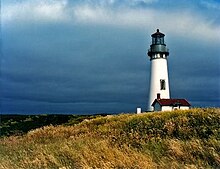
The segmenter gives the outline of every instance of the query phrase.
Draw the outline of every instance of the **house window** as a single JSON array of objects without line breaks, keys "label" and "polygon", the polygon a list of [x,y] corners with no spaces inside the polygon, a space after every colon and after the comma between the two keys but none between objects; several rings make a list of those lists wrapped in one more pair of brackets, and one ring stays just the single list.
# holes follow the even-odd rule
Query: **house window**
[{"label": "house window", "polygon": [[161,90],[165,90],[165,81],[166,80],[162,79],[160,81],[160,86]]}]

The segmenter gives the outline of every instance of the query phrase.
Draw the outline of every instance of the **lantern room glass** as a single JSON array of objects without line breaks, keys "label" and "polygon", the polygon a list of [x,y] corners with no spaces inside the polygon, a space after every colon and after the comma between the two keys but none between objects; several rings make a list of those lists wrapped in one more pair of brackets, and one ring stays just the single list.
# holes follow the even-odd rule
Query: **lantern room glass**
[{"label": "lantern room glass", "polygon": [[159,37],[152,37],[152,44],[155,45],[164,45],[164,37],[157,36]]}]

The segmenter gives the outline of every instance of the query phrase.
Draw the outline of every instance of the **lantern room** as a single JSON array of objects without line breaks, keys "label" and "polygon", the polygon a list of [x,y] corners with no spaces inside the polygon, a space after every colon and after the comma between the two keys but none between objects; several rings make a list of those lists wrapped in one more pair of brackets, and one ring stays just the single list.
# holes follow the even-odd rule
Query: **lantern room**
[{"label": "lantern room", "polygon": [[151,35],[152,37],[152,45],[165,45],[164,42],[164,37],[165,35],[163,33],[159,32],[159,29],[157,29],[157,32]]},{"label": "lantern room", "polygon": [[[157,31],[153,34],[151,35],[152,39],[152,44],[150,45],[150,49],[148,51],[148,56],[152,59],[159,58],[157,57],[161,58],[166,57],[169,55],[169,51],[166,47],[166,45],[164,41],[165,34],[161,33],[158,28]],[[158,54],[160,55],[157,55]]]}]

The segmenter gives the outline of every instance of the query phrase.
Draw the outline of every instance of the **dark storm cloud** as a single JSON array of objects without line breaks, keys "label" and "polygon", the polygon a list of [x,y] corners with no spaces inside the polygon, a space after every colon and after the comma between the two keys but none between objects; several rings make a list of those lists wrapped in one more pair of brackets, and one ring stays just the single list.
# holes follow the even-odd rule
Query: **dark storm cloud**
[{"label": "dark storm cloud", "polygon": [[[75,26],[71,31],[69,27],[64,27],[61,36],[59,31],[53,29],[52,33],[45,28],[40,33],[36,30],[28,30],[25,35],[13,34],[15,32],[5,31],[5,37],[11,37],[4,41],[3,49],[5,51],[3,60],[4,64],[2,71],[2,84],[4,88],[3,93],[4,98],[2,107],[9,111],[11,110],[15,111],[16,107],[18,112],[21,104],[20,112],[24,109],[22,105],[35,105],[46,105],[38,107],[39,111],[48,104],[48,105],[63,104],[70,104],[73,111],[81,112],[86,109],[86,105],[101,103],[102,107],[115,103],[118,107],[113,106],[117,112],[120,104],[140,104],[141,99],[138,97],[144,97],[146,92],[145,87],[138,85],[136,81],[143,83],[146,81],[145,68],[145,64],[142,60],[145,56],[138,60],[136,55],[139,50],[137,46],[133,46],[133,43],[127,41],[135,35],[129,35],[121,31],[111,32],[106,28],[104,33],[101,27],[88,28],[78,28]],[[76,108],[78,104],[85,104],[81,108],[82,110]],[[51,111],[58,112],[56,105],[56,109],[51,107]],[[71,109],[67,105],[67,111],[71,111]],[[27,111],[31,111],[31,108],[26,107]],[[139,35],[136,41],[141,40]],[[15,103],[8,103],[11,101]]]},{"label": "dark storm cloud", "polygon": [[[164,18],[173,16],[174,12],[170,14],[159,11],[154,11],[154,6],[157,1],[130,1],[129,5],[107,1],[92,3],[85,1],[71,3],[65,0],[61,1],[47,1],[41,0],[41,6],[33,0],[9,5],[5,3],[2,32],[1,82],[1,111],[7,113],[67,113],[130,112],[135,111],[136,107],[146,108],[148,90],[150,63],[146,53],[151,41],[150,36],[157,26],[161,26],[163,31],[166,35],[166,43],[170,50],[169,65],[171,92],[171,97],[187,98],[195,106],[219,106],[220,93],[219,88],[219,53],[218,24],[213,16],[213,22],[206,25],[205,19],[196,13],[194,19],[187,13],[181,15],[176,13],[177,18],[168,21]],[[24,13],[13,10],[22,7]],[[161,19],[159,24],[157,19],[151,19],[156,15]],[[208,12],[210,18],[213,15]],[[170,26],[171,23],[177,27]],[[177,19],[181,16],[182,20]]]}]

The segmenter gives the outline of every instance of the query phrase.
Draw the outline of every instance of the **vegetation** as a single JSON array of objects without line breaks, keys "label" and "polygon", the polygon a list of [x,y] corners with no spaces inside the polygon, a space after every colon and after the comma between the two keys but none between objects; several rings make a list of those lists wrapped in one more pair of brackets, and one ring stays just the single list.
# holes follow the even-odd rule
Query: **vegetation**
[{"label": "vegetation", "polygon": [[[26,133],[31,130],[45,126],[50,125],[54,125],[54,126],[66,123],[69,124],[77,124],[81,122],[85,119],[91,119],[96,117],[101,116],[101,115],[68,115],[54,114],[28,115],[6,115],[2,114],[1,116],[0,114],[0,136],[20,135]],[[104,116],[106,115],[102,115],[103,117]]]},{"label": "vegetation", "polygon": [[0,168],[15,169],[19,168],[34,169],[46,168],[57,169],[86,168],[157,168],[220,168],[220,109],[211,108],[207,109],[194,109],[183,111],[178,111],[155,113],[133,114],[126,114],[102,117],[98,117],[90,120],[85,120],[81,123],[72,125],[70,121],[64,125],[56,126],[45,126],[31,131],[21,136],[14,136],[4,137],[0,139]]}]

